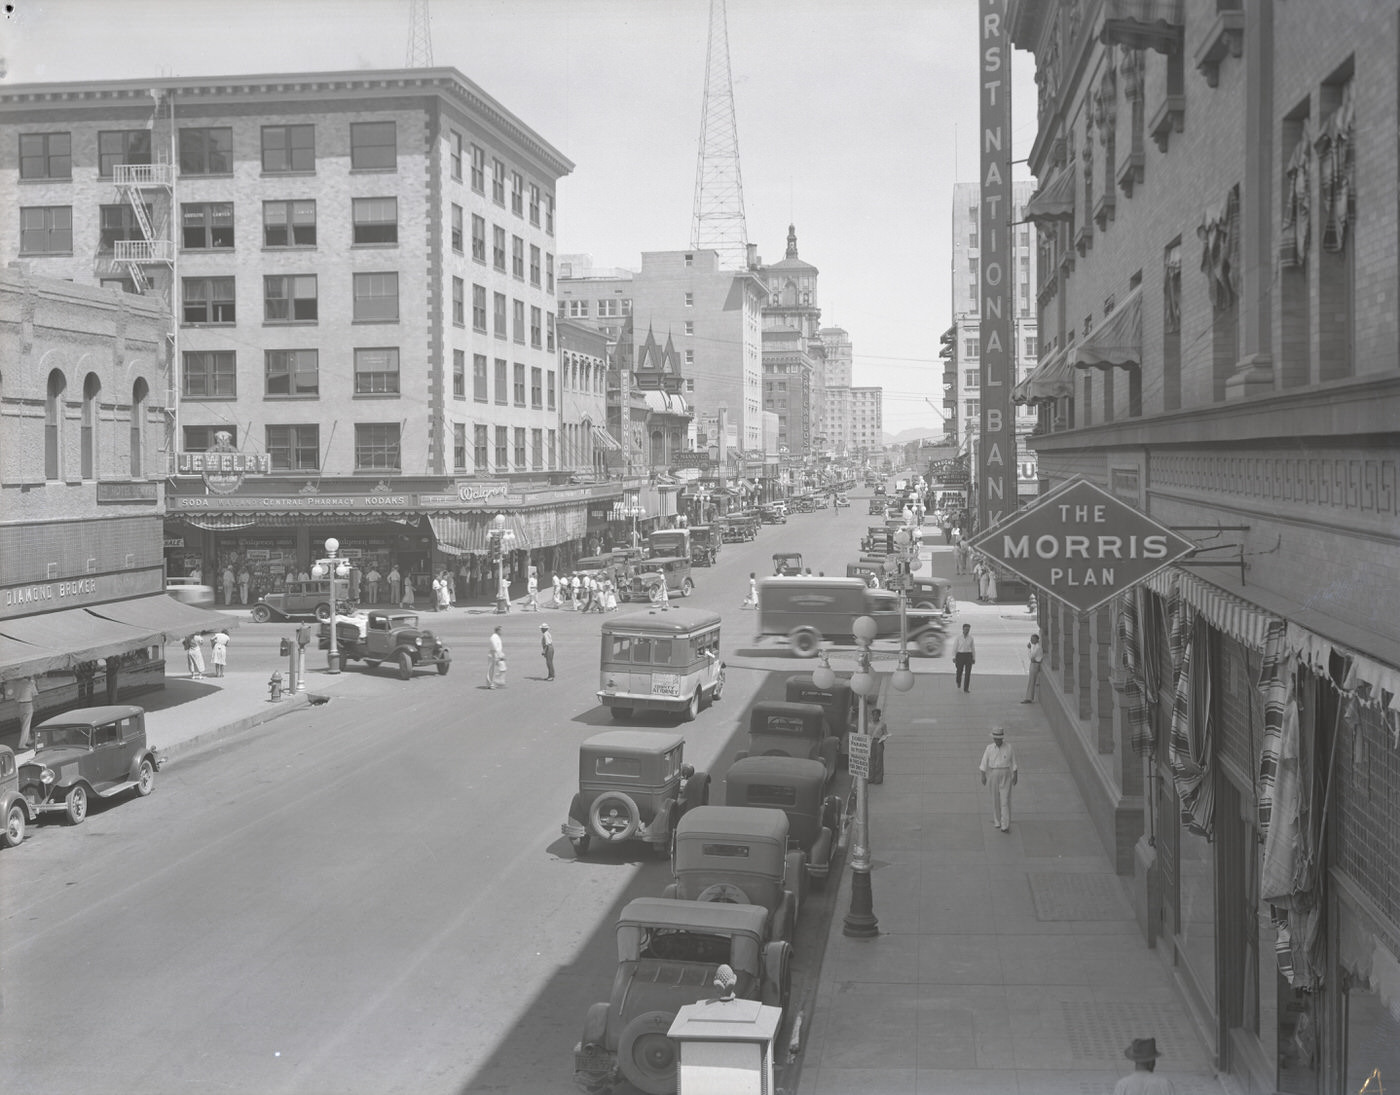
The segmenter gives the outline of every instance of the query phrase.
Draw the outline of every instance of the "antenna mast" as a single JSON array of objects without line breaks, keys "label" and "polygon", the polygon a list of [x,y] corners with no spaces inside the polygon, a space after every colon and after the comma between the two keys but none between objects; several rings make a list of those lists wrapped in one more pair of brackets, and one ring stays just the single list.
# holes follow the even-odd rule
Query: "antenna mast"
[{"label": "antenna mast", "polygon": [[423,67],[433,67],[433,58],[428,0],[409,0],[410,14],[410,31],[405,63],[406,68]]},{"label": "antenna mast", "polygon": [[718,252],[720,269],[741,269],[747,268],[747,240],[733,91],[729,59],[725,0],[710,0],[710,22],[705,89],[693,211],[692,246],[697,249],[712,249]]}]

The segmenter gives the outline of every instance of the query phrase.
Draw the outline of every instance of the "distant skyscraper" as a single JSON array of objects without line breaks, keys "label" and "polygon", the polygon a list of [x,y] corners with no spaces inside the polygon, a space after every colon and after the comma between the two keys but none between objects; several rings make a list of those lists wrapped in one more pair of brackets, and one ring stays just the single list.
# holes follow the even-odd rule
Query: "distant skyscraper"
[{"label": "distant skyscraper", "polygon": [[729,61],[725,0],[711,0],[709,39],[705,91],[693,210],[692,248],[717,251],[721,270],[745,269],[747,263],[747,236],[733,92]]}]

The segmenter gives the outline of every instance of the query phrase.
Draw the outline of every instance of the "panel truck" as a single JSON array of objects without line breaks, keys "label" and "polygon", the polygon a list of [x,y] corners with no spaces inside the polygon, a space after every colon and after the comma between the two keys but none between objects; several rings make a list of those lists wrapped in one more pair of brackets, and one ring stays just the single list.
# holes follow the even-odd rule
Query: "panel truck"
[{"label": "panel truck", "polygon": [[[815,657],[822,642],[854,643],[853,622],[861,616],[869,616],[877,622],[877,638],[900,638],[899,593],[869,588],[859,577],[767,577],[758,583],[758,638],[774,635],[784,637],[793,653],[801,657]],[[908,609],[906,613],[907,633],[911,648],[930,657],[942,654],[946,627],[941,613]]]}]

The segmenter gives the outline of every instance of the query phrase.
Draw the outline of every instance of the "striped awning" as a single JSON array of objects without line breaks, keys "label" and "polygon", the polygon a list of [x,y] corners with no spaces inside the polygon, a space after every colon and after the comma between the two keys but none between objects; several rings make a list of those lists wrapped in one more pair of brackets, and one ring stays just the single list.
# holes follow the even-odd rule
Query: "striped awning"
[{"label": "striped awning", "polygon": [[1136,367],[1142,364],[1142,288],[1140,284],[1091,332],[1069,349],[1074,368],[1095,368]]},{"label": "striped awning", "polygon": [[1066,166],[1059,169],[1041,186],[1034,192],[1024,207],[1022,214],[1024,219],[1038,224],[1072,220],[1074,214],[1075,200],[1075,174],[1073,168]]},{"label": "striped awning", "polygon": [[1131,49],[1152,49],[1165,54],[1173,53],[1181,48],[1185,17],[1185,0],[1103,0],[1098,35],[1100,41],[1106,44],[1116,44]]},{"label": "striped awning", "polygon": [[1354,688],[1362,684],[1370,685],[1372,703],[1386,705],[1391,711],[1400,711],[1400,669],[1361,654],[1291,621],[1287,625],[1287,646],[1320,677],[1327,678],[1331,673],[1331,660],[1334,655],[1347,660],[1349,677],[1347,688]]},{"label": "striped awning", "polygon": [[1195,574],[1184,572],[1178,568],[1169,567],[1147,579],[1148,587],[1165,598],[1170,596],[1174,585],[1185,602],[1193,607],[1213,626],[1254,650],[1263,651],[1269,625],[1279,619],[1276,615],[1206,581]]},{"label": "striped awning", "polygon": [[389,522],[403,524],[410,527],[417,526],[422,515],[399,511],[327,511],[268,512],[185,514],[172,515],[190,526],[209,531],[234,531],[257,527],[298,527],[329,524],[342,525],[363,525]]},{"label": "striped awning", "polygon": [[620,442],[605,428],[597,425],[591,425],[591,430],[596,443],[606,451],[620,451],[622,447]]},{"label": "striped awning", "polygon": [[1061,347],[1042,359],[1035,370],[1013,388],[1012,399],[1016,404],[1033,404],[1052,401],[1073,394],[1068,357],[1065,349]]}]

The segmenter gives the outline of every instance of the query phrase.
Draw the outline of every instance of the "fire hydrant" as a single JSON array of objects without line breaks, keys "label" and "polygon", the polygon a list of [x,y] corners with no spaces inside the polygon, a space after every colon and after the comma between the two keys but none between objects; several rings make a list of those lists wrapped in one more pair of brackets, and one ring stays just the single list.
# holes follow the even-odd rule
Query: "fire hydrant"
[{"label": "fire hydrant", "polygon": [[280,671],[274,671],[269,681],[269,702],[279,702],[282,697],[283,681],[283,677]]}]

